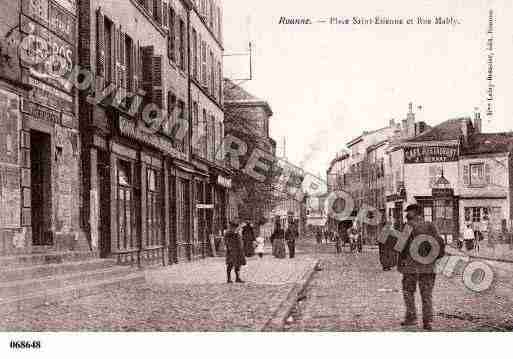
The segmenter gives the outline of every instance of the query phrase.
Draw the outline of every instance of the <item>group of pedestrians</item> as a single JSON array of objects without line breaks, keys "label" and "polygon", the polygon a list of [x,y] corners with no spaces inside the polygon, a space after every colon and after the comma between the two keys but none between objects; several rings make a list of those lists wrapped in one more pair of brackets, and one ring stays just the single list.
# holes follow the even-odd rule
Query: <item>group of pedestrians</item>
[{"label": "group of pedestrians", "polygon": [[272,246],[272,252],[274,257],[282,259],[286,257],[286,245],[288,248],[289,254],[289,258],[294,258],[295,256],[296,239],[298,238],[298,227],[296,221],[290,220],[287,229],[283,230],[279,221],[276,221],[274,229],[270,239]]},{"label": "group of pedestrians", "polygon": [[[257,254],[260,259],[264,257],[265,237],[263,226],[260,226],[258,236],[255,235],[255,231],[253,225],[249,222],[240,225],[236,220],[229,222],[229,228],[225,231],[224,238],[226,249],[226,259],[227,283],[232,283],[231,273],[235,271],[235,283],[244,283],[240,276],[241,267],[247,264],[246,258],[252,257]],[[297,222],[291,220],[285,232],[281,227],[280,221],[276,221],[274,230],[270,238],[272,246],[272,253],[277,258],[286,258],[286,245],[287,245],[290,259],[295,257],[295,247],[298,236],[298,231]]]},{"label": "group of pedestrians", "polygon": [[331,242],[335,244],[336,253],[339,254],[343,252],[343,248],[347,246],[349,250],[349,252],[354,253],[354,252],[361,253],[363,252],[363,240],[360,229],[358,225],[357,221],[353,221],[350,227],[341,231],[324,229],[325,230],[318,229],[315,234],[317,244],[322,244],[324,238],[327,244]]}]

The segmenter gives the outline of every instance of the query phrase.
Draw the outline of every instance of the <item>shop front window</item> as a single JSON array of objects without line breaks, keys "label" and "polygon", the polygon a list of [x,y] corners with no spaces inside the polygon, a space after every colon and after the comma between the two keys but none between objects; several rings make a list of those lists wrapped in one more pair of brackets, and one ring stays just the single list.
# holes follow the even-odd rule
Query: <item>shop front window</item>
[{"label": "shop front window", "polygon": [[146,244],[148,247],[152,247],[160,245],[161,237],[161,221],[160,196],[158,182],[158,172],[154,169],[147,169],[146,205],[146,227],[147,232],[146,237]]}]

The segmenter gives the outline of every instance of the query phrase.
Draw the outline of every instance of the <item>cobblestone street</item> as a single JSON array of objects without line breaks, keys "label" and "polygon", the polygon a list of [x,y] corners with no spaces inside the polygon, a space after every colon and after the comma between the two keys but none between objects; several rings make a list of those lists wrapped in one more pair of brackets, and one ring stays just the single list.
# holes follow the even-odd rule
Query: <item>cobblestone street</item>
[{"label": "cobblestone street", "polygon": [[246,284],[226,284],[224,258],[212,258],[191,263],[181,264],[158,270],[151,270],[146,273],[146,283],[109,291],[100,294],[56,304],[45,305],[28,311],[14,313],[0,319],[0,331],[7,331],[252,331],[261,329],[283,302],[294,285],[315,263],[309,256],[300,254],[297,258],[279,260],[268,255],[261,259],[255,257],[248,259],[248,265],[242,268],[241,275]]},{"label": "cobblestone street", "polygon": [[[315,248],[321,260],[322,271],[316,272],[306,291],[304,296],[293,313],[294,321],[285,327],[286,331],[380,331],[421,330],[413,328],[404,329],[399,325],[403,319],[404,309],[401,290],[401,274],[394,270],[385,272],[380,268],[377,248],[365,248],[364,254],[354,254],[344,253],[336,256],[332,247],[324,244]],[[434,293],[434,308],[435,314],[434,331],[502,331],[511,330],[513,322],[513,308],[511,300],[513,293],[511,289],[511,268],[506,268],[506,264],[500,264],[500,271],[496,272],[498,277],[494,290],[479,294],[472,292],[464,287],[460,277],[448,278],[442,275],[438,275]],[[417,290],[416,305],[420,313],[420,297]]]}]

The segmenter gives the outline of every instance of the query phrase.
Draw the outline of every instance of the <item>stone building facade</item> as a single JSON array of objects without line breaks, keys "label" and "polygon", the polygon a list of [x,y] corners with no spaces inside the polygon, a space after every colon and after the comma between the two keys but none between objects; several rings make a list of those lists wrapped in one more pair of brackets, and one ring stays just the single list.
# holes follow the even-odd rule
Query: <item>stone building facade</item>
[{"label": "stone building facade", "polygon": [[[213,189],[209,187],[210,165],[195,160],[193,148],[197,147],[193,134],[197,120],[194,103],[200,104],[218,123],[224,121],[219,99],[198,84],[191,71],[195,63],[191,49],[192,30],[205,33],[208,19],[198,19],[200,2],[185,0],[132,0],[124,2],[109,0],[84,0],[79,3],[80,65],[94,74],[95,84],[94,91],[82,91],[80,97],[80,118],[82,138],[84,210],[91,247],[107,257],[116,257],[122,263],[161,263],[166,264],[208,256],[210,252],[209,236],[214,230],[214,209],[226,206],[225,202],[214,203]],[[106,90],[112,85],[112,95],[99,101]],[[220,45],[215,51],[219,59],[223,49]],[[219,171],[226,173],[221,164]],[[97,99],[91,104],[91,96]]]},{"label": "stone building facade", "polygon": [[83,201],[80,191],[80,163],[81,151],[78,121],[76,92],[68,79],[76,63],[77,49],[77,7],[73,0],[16,0],[3,2],[0,17],[0,220],[0,255],[43,253],[88,248],[86,237],[80,222],[80,211]]}]

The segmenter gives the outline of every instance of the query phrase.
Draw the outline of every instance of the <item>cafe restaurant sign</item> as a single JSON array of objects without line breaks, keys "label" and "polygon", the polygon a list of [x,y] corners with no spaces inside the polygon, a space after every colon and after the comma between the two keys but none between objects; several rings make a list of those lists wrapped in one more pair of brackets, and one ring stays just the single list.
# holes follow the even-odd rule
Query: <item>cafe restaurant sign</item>
[{"label": "cafe restaurant sign", "polygon": [[187,156],[183,153],[174,148],[171,142],[167,139],[163,137],[156,134],[145,131],[141,126],[145,126],[143,124],[139,123],[122,116],[119,116],[119,127],[120,133],[124,136],[134,139],[151,146],[156,148],[178,159],[187,160]]},{"label": "cafe restaurant sign", "polygon": [[447,162],[452,162],[458,160],[458,146],[441,146],[410,147],[407,147],[404,149],[405,163],[409,164],[422,163]]}]

